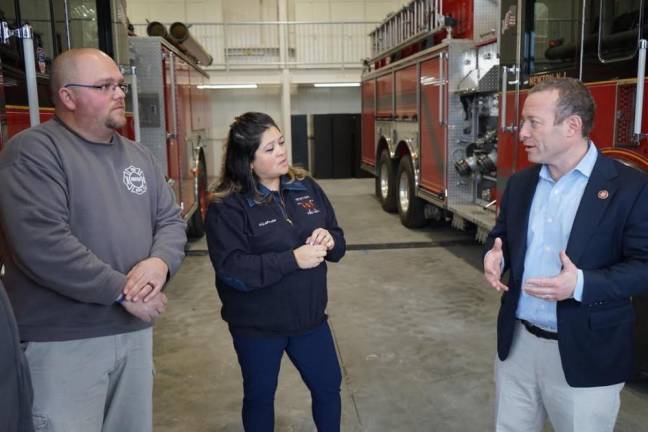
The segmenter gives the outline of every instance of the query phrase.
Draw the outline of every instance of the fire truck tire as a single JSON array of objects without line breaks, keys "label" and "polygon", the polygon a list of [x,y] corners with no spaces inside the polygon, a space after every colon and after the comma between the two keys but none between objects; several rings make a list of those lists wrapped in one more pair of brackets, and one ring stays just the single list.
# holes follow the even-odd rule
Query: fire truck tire
[{"label": "fire truck tire", "polygon": [[377,166],[375,181],[375,193],[383,209],[388,212],[397,212],[397,207],[396,201],[397,199],[397,193],[396,178],[394,170],[394,164],[391,159],[387,150],[383,150],[380,155],[379,162]]},{"label": "fire truck tire", "polygon": [[188,222],[187,235],[191,239],[200,239],[204,234],[204,220],[209,202],[209,196],[208,189],[205,157],[203,152],[201,151],[199,155],[198,163],[197,192],[196,201],[198,205]]},{"label": "fire truck tire", "polygon": [[397,203],[398,211],[402,224],[408,228],[420,228],[426,224],[425,211],[425,201],[416,196],[415,181],[414,171],[412,162],[410,156],[405,156],[400,160],[397,177],[398,181],[398,190]]},{"label": "fire truck tire", "polygon": [[202,218],[200,210],[196,209],[193,213],[188,223],[187,230],[187,237],[191,239],[197,239],[201,238],[204,234],[204,222]]}]

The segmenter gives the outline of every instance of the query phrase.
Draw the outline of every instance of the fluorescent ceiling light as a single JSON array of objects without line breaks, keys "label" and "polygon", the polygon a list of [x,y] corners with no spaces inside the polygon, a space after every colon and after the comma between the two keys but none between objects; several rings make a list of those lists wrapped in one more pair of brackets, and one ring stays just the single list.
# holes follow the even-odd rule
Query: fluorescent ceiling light
[{"label": "fluorescent ceiling light", "polygon": [[357,82],[341,82],[339,83],[316,83],[315,82],[314,87],[359,87],[361,83]]},{"label": "fluorescent ceiling light", "polygon": [[203,85],[198,85],[197,88],[200,89],[255,89],[259,86],[256,84],[205,84]]}]

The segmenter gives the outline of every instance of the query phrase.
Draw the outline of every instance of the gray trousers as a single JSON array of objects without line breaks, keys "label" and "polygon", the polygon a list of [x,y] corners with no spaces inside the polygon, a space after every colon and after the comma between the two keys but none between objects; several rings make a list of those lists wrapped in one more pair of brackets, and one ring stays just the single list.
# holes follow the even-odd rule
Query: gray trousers
[{"label": "gray trousers", "polygon": [[531,334],[518,322],[515,329],[513,344],[508,357],[505,361],[495,360],[496,399],[496,408],[495,419],[497,432],[540,432],[548,416],[555,432],[613,432],[620,405],[620,393],[624,383],[601,387],[579,388],[569,386],[565,379],[557,341],[539,338]]},{"label": "gray trousers", "polygon": [[152,396],[153,374],[152,349],[152,328],[139,331],[103,337],[57,342],[28,342],[25,352],[31,372],[34,392],[33,417],[36,432],[152,432]]}]

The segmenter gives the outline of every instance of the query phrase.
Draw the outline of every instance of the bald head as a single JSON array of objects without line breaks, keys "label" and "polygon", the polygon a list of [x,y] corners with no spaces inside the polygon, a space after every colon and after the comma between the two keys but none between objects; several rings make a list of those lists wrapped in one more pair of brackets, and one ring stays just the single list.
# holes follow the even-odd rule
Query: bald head
[{"label": "bald head", "polygon": [[87,65],[98,62],[115,62],[108,55],[98,49],[90,48],[79,48],[65,51],[56,57],[52,63],[51,81],[50,86],[55,106],[61,102],[58,94],[60,89],[67,84],[71,83],[75,83],[83,80],[83,70]]},{"label": "bald head", "polygon": [[115,129],[121,128],[126,124],[125,105],[125,92],[121,86],[124,82],[124,78],[117,65],[111,58],[104,53],[96,49],[85,48],[69,50],[58,56],[53,62],[51,83],[56,116],[71,129],[87,140],[94,142],[110,142]]}]

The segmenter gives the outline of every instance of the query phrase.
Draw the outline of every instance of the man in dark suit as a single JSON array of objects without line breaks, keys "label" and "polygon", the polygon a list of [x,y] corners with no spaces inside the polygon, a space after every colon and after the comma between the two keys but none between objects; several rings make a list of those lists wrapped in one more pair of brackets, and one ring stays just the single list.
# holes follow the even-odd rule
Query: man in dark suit
[{"label": "man in dark suit", "polygon": [[33,432],[32,411],[32,389],[29,368],[20,346],[17,327],[12,308],[1,281],[0,282],[0,430],[4,432]]},{"label": "man in dark suit", "polygon": [[[633,310],[630,298],[648,290],[648,176],[599,154],[588,136],[593,124],[594,104],[588,90],[576,79],[559,79],[540,83],[530,91],[523,108],[520,136],[530,161],[537,164],[510,177],[503,196],[497,221],[485,244],[484,273],[489,285],[503,293],[498,319],[498,357],[495,368],[496,392],[496,431],[541,431],[547,416],[556,431],[613,431],[620,404],[620,392],[625,382],[633,373]],[[506,270],[510,272],[507,286],[500,279]]]}]

